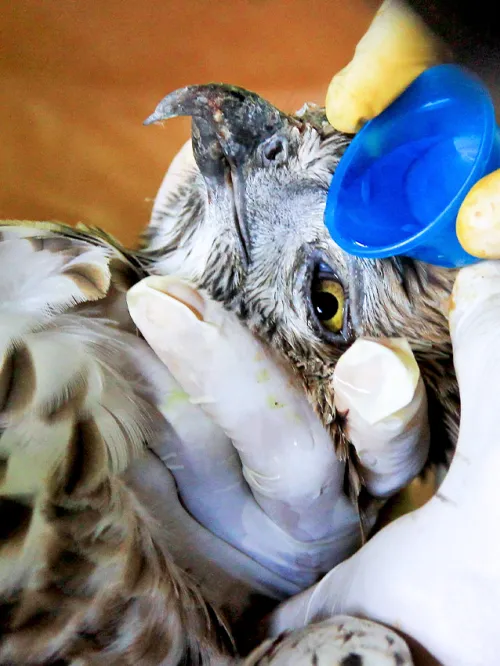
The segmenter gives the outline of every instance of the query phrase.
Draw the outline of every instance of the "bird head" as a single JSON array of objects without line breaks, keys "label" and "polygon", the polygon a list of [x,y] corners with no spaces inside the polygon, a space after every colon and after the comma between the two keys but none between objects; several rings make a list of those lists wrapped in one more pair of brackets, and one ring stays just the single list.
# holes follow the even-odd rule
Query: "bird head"
[{"label": "bird head", "polygon": [[287,115],[256,94],[230,85],[212,84],[184,88],[169,94],[145,123],[149,124],[180,115],[192,117],[192,138],[172,164],[159,191],[145,238],[145,251],[153,273],[174,274],[191,282],[232,311],[299,377],[310,400],[335,439],[342,427],[333,404],[332,373],[339,357],[357,337],[406,337],[412,346],[427,386],[431,424],[431,453],[437,461],[457,436],[458,398],[446,312],[455,272],[402,258],[366,260],[347,255],[334,243],[324,224],[324,212],[330,180],[352,137],[335,131],[327,122],[322,108],[307,105],[296,115]]}]

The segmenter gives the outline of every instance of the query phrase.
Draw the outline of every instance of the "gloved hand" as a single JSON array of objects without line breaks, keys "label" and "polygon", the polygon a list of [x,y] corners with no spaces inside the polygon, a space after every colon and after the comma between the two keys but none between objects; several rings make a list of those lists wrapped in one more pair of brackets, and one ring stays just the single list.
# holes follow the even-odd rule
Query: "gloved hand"
[{"label": "gloved hand", "polygon": [[276,633],[305,625],[312,621],[342,614],[354,614],[392,626],[418,642],[444,666],[493,666],[499,663],[500,643],[497,621],[500,604],[500,539],[496,527],[500,520],[500,504],[498,500],[498,478],[500,467],[500,426],[497,413],[500,388],[500,265],[496,262],[484,262],[462,270],[456,280],[450,314],[451,332],[462,406],[462,415],[458,445],[449,471],[436,495],[420,509],[393,522],[376,535],[355,555],[334,569],[316,586],[286,603],[275,613],[273,629]]},{"label": "gloved hand", "polygon": [[[175,561],[189,569],[209,599],[237,613],[245,604],[245,593],[256,592],[281,599],[305,589],[361,545],[357,512],[343,493],[344,466],[336,457],[332,442],[301,390],[268,351],[231,314],[184,283],[169,277],[148,277],[128,293],[129,308],[136,325],[172,374],[171,386],[166,386],[162,410],[175,431],[166,443],[130,472],[131,483],[145,498],[170,534]],[[373,494],[384,498],[405,485],[419,472],[427,456],[428,434],[425,390],[409,346],[402,340],[379,342],[359,340],[339,361],[335,375],[337,408],[348,411],[349,434],[365,467],[366,482]]]}]

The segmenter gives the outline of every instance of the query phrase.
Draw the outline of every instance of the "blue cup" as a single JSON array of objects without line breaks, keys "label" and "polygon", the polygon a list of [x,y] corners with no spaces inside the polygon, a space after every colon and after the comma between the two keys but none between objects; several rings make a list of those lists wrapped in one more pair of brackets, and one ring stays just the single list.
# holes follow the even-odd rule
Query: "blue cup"
[{"label": "blue cup", "polygon": [[480,261],[462,249],[456,235],[456,218],[460,207],[471,187],[484,176],[500,168],[500,138],[491,97],[479,79],[463,68],[453,65],[439,65],[424,72],[381,114],[366,124],[354,139],[341,160],[332,180],[327,199],[325,223],[334,241],[349,254],[372,259],[401,255],[444,267],[459,267]]}]

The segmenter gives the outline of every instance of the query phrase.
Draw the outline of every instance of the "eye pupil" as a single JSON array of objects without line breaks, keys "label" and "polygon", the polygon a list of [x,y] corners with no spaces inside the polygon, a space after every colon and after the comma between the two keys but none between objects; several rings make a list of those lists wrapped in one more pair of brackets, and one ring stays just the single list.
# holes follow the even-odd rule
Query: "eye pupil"
[{"label": "eye pupil", "polygon": [[319,321],[327,321],[333,318],[337,314],[339,307],[338,299],[332,294],[326,291],[322,291],[315,294],[314,305]]}]

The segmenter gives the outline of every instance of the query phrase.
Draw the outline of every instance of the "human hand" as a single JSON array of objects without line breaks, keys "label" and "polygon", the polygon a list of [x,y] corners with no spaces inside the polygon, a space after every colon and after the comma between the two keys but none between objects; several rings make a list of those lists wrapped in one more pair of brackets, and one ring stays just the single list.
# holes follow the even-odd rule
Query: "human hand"
[{"label": "human hand", "polygon": [[[213,585],[223,573],[227,578],[245,580],[248,587],[279,599],[299,592],[356,550],[361,543],[357,512],[343,492],[344,464],[336,457],[331,439],[293,378],[280,365],[279,361],[229,313],[182,281],[168,277],[148,277],[128,293],[129,308],[136,325],[172,374],[171,386],[166,386],[163,412],[173,427],[172,437],[156,450],[155,472],[150,474],[151,459],[135,469],[133,485],[149,495],[159,516],[174,533],[181,558],[188,537],[190,553],[200,553],[189,568],[200,573],[208,586],[203,570],[204,553],[210,541],[210,560],[221,564]],[[405,341],[374,342],[360,339],[339,361],[334,379],[337,408],[347,414],[347,430],[362,462],[367,488],[377,497],[388,497],[409,482],[421,470],[428,452],[427,411],[424,387],[414,357]],[[175,479],[182,503],[180,507],[169,470]],[[186,537],[187,527],[192,524],[197,528]]]},{"label": "human hand", "polygon": [[497,415],[497,398],[500,387],[500,347],[497,333],[500,322],[500,265],[495,262],[485,262],[463,269],[459,274],[454,289],[450,314],[451,333],[462,406],[461,426],[457,449],[449,471],[437,494],[420,509],[397,520],[382,530],[351,558],[334,569],[318,585],[283,605],[274,616],[274,630],[278,632],[302,626],[316,620],[347,613],[369,618],[395,628],[416,641],[442,664],[457,666],[487,666],[497,664],[500,644],[496,620],[500,606],[500,541],[497,530],[492,528],[500,519],[500,506],[497,499],[500,431]]}]

